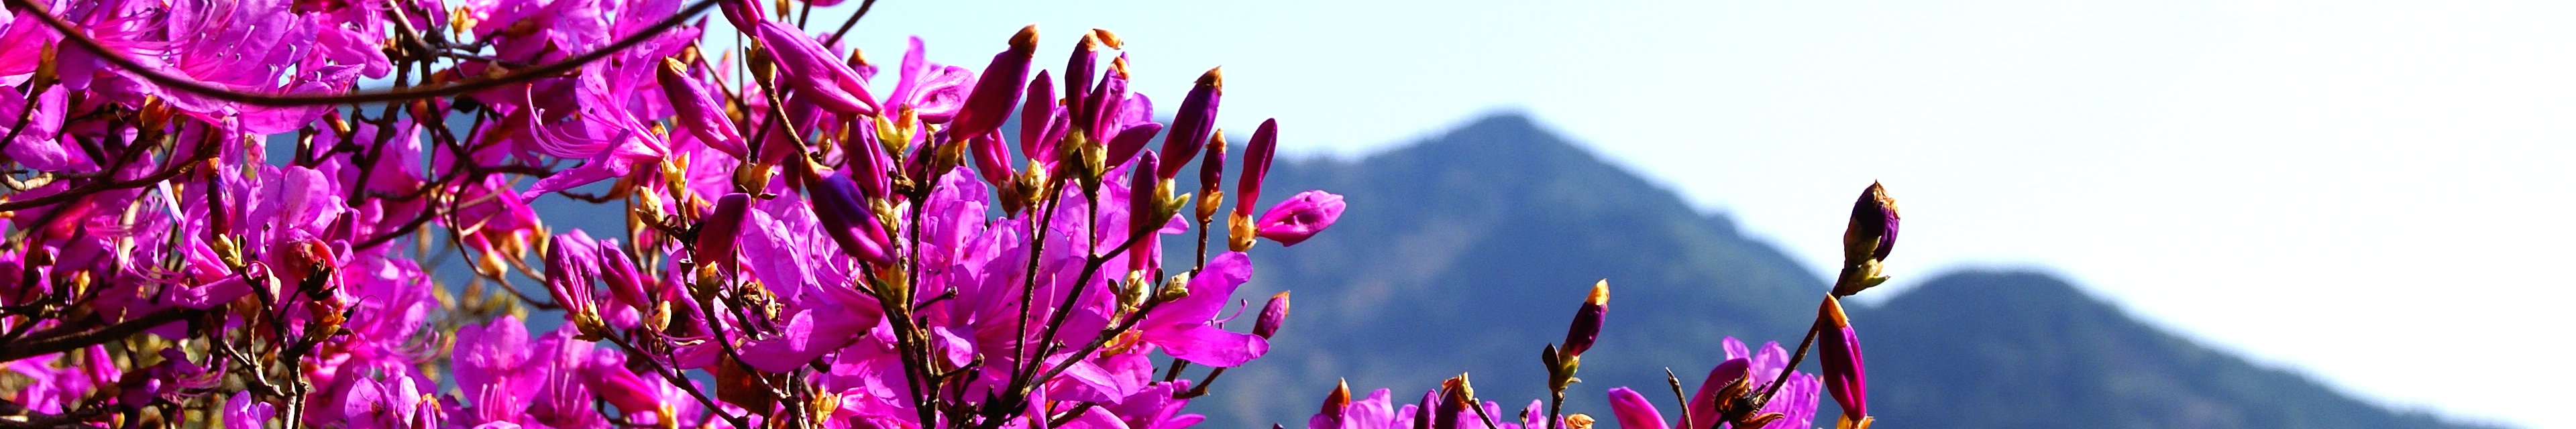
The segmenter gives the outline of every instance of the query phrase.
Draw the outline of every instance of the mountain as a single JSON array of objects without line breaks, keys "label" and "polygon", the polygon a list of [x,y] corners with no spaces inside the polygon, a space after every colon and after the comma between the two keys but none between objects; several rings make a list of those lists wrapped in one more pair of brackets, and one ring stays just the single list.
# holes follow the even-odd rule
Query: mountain
[{"label": "mountain", "polygon": [[1811,313],[1767,308],[1776,303],[1809,302],[1826,288],[1777,248],[1744,238],[1728,219],[1697,213],[1670,191],[1618,168],[1516,116],[1496,116],[1470,124],[1439,138],[1352,162],[1323,159],[1282,162],[1275,166],[1264,196],[1273,201],[1307,188],[1342,193],[1351,208],[1332,229],[1293,249],[1255,248],[1255,276],[1240,295],[1258,297],[1280,288],[1294,290],[1295,307],[1269,357],[1226,374],[1215,391],[1242,396],[1216,399],[1206,411],[1247,418],[1242,423],[1302,421],[1339,377],[1348,377],[1354,388],[1394,387],[1403,398],[1458,372],[1470,372],[1481,396],[1527,400],[1543,394],[1543,371],[1536,358],[1544,345],[1560,341],[1578,304],[1595,281],[1608,278],[1613,286],[1608,326],[1592,352],[1574,403],[1601,404],[1602,390],[1620,384],[1660,388],[1665,364],[1684,374],[1703,373],[1723,354],[1720,341],[1725,335],[1785,337],[1799,333]]},{"label": "mountain", "polygon": [[2157,427],[2396,428],[2450,427],[2428,414],[2385,410],[2343,395],[2299,374],[2259,367],[2239,358],[2143,325],[2121,311],[2047,275],[2023,272],[1972,272],[1939,277],[1923,287],[1852,315],[1861,330],[1873,388],[1872,411],[1884,421],[1905,421],[1909,427]]},{"label": "mountain", "polygon": [[[1726,216],[1697,212],[1671,191],[1591,154],[1515,113],[1479,119],[1434,138],[1360,159],[1281,160],[1265,189],[1265,205],[1308,188],[1343,193],[1350,208],[1332,229],[1290,250],[1266,241],[1253,251],[1257,269],[1238,297],[1253,301],[1279,290],[1293,290],[1295,304],[1268,357],[1228,372],[1192,409],[1210,415],[1212,428],[1302,423],[1338,378],[1346,377],[1359,395],[1383,386],[1408,399],[1461,371],[1471,373],[1479,396],[1514,408],[1544,394],[1540,347],[1560,341],[1577,305],[1594,280],[1608,278],[1612,288],[1608,323],[1569,397],[1567,410],[1610,420],[1603,391],[1618,386],[1666,393],[1666,367],[1691,385],[1724,356],[1719,340],[1730,335],[1754,344],[1773,340],[1794,348],[1827,285],[1776,247],[1746,236]],[[2152,328],[2052,277],[2023,273],[1964,273],[1942,277],[1877,306],[1853,308],[1869,358],[1874,410],[1889,427],[2459,427],[2425,415],[2389,411],[2349,398],[2300,375],[2257,366]]]}]

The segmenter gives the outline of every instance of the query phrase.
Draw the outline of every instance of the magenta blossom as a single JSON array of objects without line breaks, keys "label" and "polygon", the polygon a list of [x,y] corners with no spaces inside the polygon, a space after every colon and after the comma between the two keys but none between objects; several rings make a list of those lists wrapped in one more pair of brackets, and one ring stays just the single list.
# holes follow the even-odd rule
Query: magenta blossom
[{"label": "magenta blossom", "polygon": [[1234,290],[1251,276],[1252,266],[1247,255],[1239,252],[1229,252],[1216,257],[1188,282],[1188,295],[1164,305],[1148,315],[1140,327],[1144,342],[1162,347],[1167,354],[1179,359],[1216,367],[1232,367],[1259,357],[1268,351],[1268,341],[1260,336],[1223,330],[1211,321],[1223,310]]}]

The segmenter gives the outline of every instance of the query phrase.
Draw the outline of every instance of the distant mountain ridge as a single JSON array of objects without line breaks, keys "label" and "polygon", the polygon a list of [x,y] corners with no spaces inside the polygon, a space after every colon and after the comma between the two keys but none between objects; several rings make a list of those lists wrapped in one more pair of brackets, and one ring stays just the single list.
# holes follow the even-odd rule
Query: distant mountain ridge
[{"label": "distant mountain ridge", "polygon": [[[1266,358],[1229,372],[1192,410],[1212,415],[1211,427],[1299,426],[1340,376],[1358,390],[1393,387],[1398,398],[1413,397],[1448,375],[1471,371],[1480,396],[1514,408],[1544,393],[1536,356],[1543,345],[1558,341],[1582,293],[1598,278],[1613,284],[1608,325],[1569,397],[1568,410],[1593,413],[1612,428],[1602,392],[1618,385],[1664,393],[1666,366],[1691,383],[1724,356],[1718,341],[1727,336],[1794,347],[1826,285],[1775,246],[1744,236],[1727,216],[1698,213],[1669,190],[1604,161],[1515,113],[1485,117],[1423,142],[1354,160],[1281,160],[1264,192],[1267,204],[1307,188],[1344,193],[1351,208],[1334,228],[1291,251],[1254,251],[1257,269],[1239,299],[1293,289],[1296,306]],[[1853,308],[1869,361],[1874,411],[1886,427],[2161,427],[2244,428],[2467,427],[2419,413],[2393,412],[2342,395],[2300,375],[2259,367],[2150,327],[2052,277],[2028,273],[1969,272],[1942,276],[1876,306]]]}]

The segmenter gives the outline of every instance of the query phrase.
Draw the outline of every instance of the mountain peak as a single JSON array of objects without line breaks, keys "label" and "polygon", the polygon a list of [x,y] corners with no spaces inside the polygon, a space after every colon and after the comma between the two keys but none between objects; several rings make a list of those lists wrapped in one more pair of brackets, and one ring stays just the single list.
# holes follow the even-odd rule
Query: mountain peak
[{"label": "mountain peak", "polygon": [[1509,163],[1543,160],[1578,159],[1605,168],[1616,168],[1600,162],[1593,154],[1569,141],[1557,133],[1544,127],[1525,113],[1517,111],[1500,111],[1469,121],[1423,143],[1408,148],[1401,151],[1438,153],[1448,156],[1465,156],[1471,158],[1463,161],[1483,161],[1478,163]]}]

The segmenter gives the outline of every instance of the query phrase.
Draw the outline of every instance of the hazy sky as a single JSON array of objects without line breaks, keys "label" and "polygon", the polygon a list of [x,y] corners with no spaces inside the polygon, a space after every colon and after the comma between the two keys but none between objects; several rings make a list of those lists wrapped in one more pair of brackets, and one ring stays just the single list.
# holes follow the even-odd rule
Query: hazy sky
[{"label": "hazy sky", "polygon": [[1078,30],[1114,29],[1130,43],[1141,89],[1173,104],[1200,70],[1224,64],[1227,86],[1220,126],[1247,130],[1265,116],[1281,118],[1285,151],[1354,157],[1433,134],[1488,111],[1520,110],[1793,251],[1823,275],[1853,196],[1873,179],[1885,181],[1907,211],[1904,244],[1890,262],[1900,288],[1943,271],[1975,267],[2029,267],[2061,273],[2153,321],[2274,366],[2294,367],[2384,404],[2432,409],[2454,417],[2549,427],[2576,426],[2576,413],[2564,413],[2564,386],[2574,385],[2568,276],[2576,134],[2576,2],[2310,0],[1960,1],[1816,0],[1620,1],[964,2],[886,0],[853,37],[878,61],[896,60],[904,34],[927,37],[934,60],[980,67],[1021,24],[1042,24],[1042,65],[1056,69]]}]

